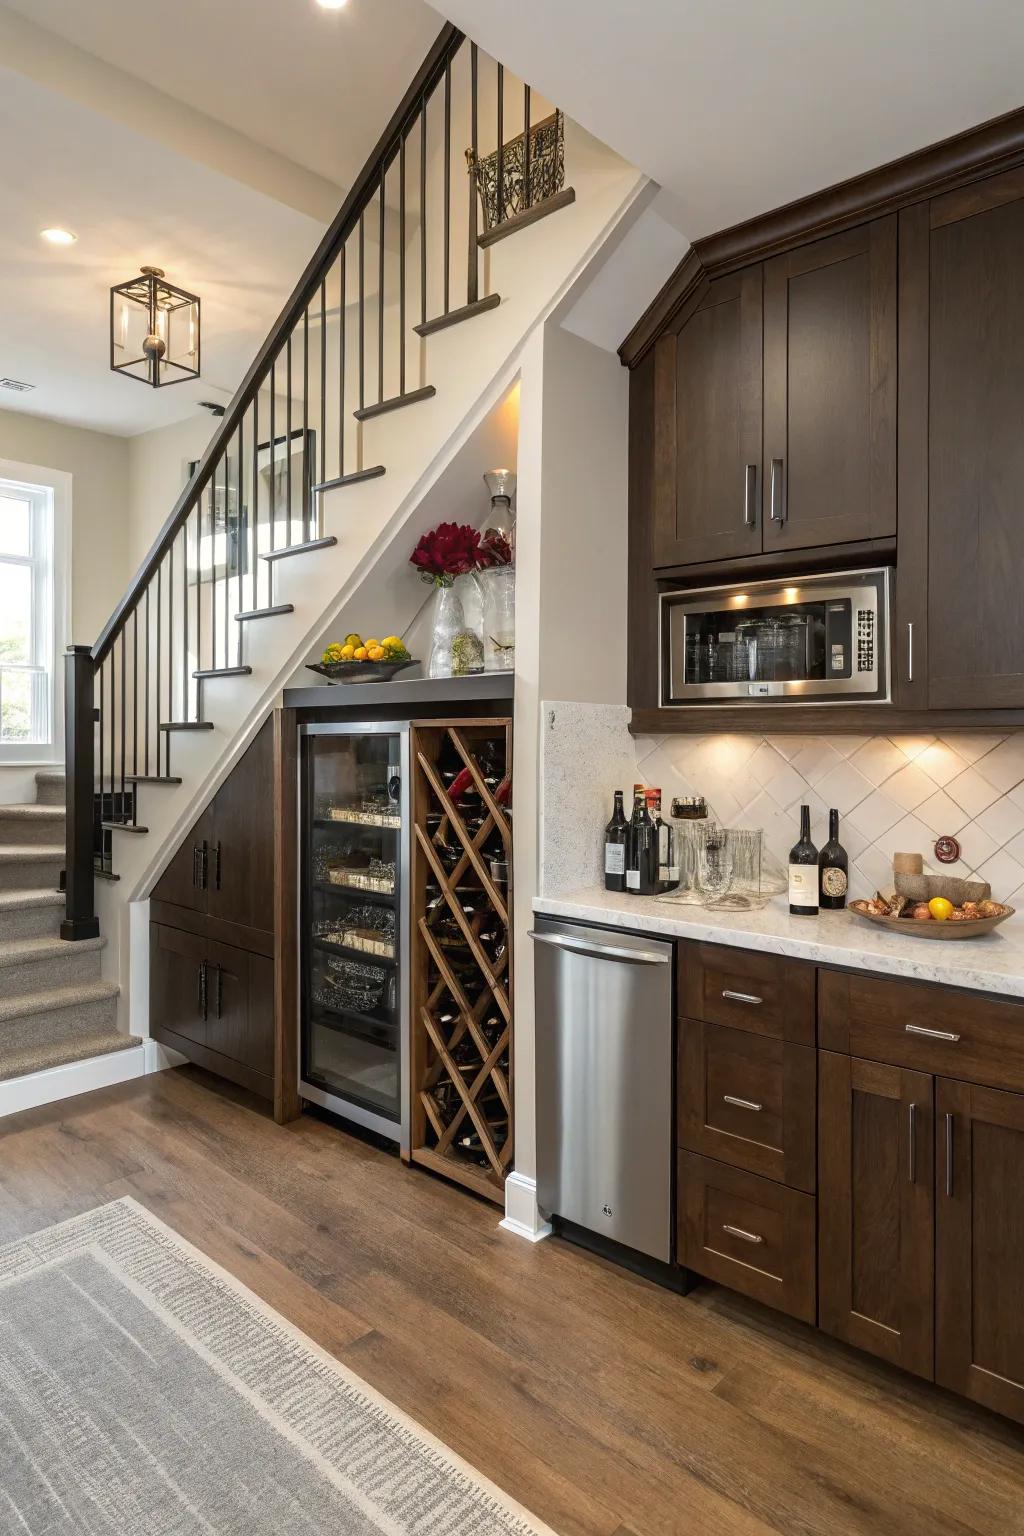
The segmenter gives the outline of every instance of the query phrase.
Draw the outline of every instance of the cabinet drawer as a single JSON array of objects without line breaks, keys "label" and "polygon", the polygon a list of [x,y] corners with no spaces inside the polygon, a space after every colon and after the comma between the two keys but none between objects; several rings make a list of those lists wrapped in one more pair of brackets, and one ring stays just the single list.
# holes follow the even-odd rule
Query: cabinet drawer
[{"label": "cabinet drawer", "polygon": [[815,1189],[816,1053],[813,1048],[685,1018],[680,1024],[678,1114],[680,1146],[811,1193]]},{"label": "cabinet drawer", "polygon": [[694,1271],[797,1318],[813,1323],[816,1317],[815,1197],[684,1150],[678,1154],[678,1229],[679,1261]]},{"label": "cabinet drawer", "polygon": [[815,967],[802,962],[789,960],[775,955],[704,943],[679,944],[679,996],[682,1015],[762,1035],[808,1045],[815,1044]]},{"label": "cabinet drawer", "polygon": [[1024,1091],[1024,1004],[992,999],[983,995],[925,983],[896,981],[864,974],[821,971],[819,983],[822,1048],[928,1073],[1018,1092]]}]

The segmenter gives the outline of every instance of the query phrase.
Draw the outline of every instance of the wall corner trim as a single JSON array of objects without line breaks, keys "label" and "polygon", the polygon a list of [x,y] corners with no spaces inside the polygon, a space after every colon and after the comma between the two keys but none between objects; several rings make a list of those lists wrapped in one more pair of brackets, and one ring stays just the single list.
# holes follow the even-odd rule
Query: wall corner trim
[{"label": "wall corner trim", "polygon": [[552,1227],[541,1215],[537,1202],[537,1191],[536,1180],[513,1171],[508,1177],[505,1184],[506,1216],[499,1222],[500,1227],[530,1242],[540,1242],[552,1234]]}]

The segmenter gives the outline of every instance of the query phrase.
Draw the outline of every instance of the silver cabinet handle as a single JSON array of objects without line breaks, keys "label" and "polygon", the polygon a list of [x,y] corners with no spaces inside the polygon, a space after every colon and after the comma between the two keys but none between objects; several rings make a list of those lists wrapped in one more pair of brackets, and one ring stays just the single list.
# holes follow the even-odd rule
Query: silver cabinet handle
[{"label": "silver cabinet handle", "polygon": [[744,496],[744,524],[749,527],[756,526],[757,517],[756,508],[757,474],[757,464],[746,464],[745,469]]},{"label": "silver cabinet handle", "polygon": [[908,1179],[911,1184],[916,1183],[916,1124],[917,1106],[916,1102],[910,1102],[908,1116],[908,1139],[909,1143],[908,1160]]},{"label": "silver cabinet handle", "polygon": [[959,1034],[930,1028],[913,1024],[905,1024],[905,1032],[920,1036],[957,1043],[961,1038]]},{"label": "silver cabinet handle", "polygon": [[670,955],[641,950],[635,950],[578,939],[567,935],[542,933],[534,930],[528,932],[528,937],[537,942],[591,957],[640,964],[670,964]]},{"label": "silver cabinet handle", "polygon": [[770,520],[782,526],[786,519],[783,491],[783,458],[773,458],[771,462],[770,487]]},{"label": "silver cabinet handle", "polygon": [[752,1005],[760,1005],[764,1000],[759,996],[727,989],[724,989],[720,995],[725,999]]},{"label": "silver cabinet handle", "polygon": [[907,678],[908,682],[913,681],[913,622],[908,620],[907,627]]},{"label": "silver cabinet handle", "polygon": [[750,1232],[727,1223],[723,1223],[722,1230],[731,1235],[745,1241],[755,1244],[761,1244],[764,1240],[763,1236]]},{"label": "silver cabinet handle", "polygon": [[954,1190],[953,1155],[954,1145],[954,1117],[952,1113],[945,1113],[946,1178],[945,1183],[945,1190],[947,1197],[952,1197]]},{"label": "silver cabinet handle", "polygon": [[748,1100],[728,1094],[723,1094],[723,1102],[737,1107],[756,1112],[761,1112],[764,1106],[760,1103]]}]

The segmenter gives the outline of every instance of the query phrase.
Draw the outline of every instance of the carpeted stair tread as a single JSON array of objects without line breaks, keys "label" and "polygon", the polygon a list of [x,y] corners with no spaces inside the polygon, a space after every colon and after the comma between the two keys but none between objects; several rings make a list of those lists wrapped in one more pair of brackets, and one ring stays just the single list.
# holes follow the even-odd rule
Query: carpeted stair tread
[{"label": "carpeted stair tread", "polygon": [[[100,980],[32,992],[19,996],[0,999],[0,1025],[13,1019],[45,1012],[54,1012],[90,1003],[116,998],[120,989],[116,984]],[[0,1061],[3,1057],[2,1038],[0,1034]]]},{"label": "carpeted stair tread", "polygon": [[102,936],[73,942],[50,936],[39,936],[6,941],[0,941],[0,970],[12,966],[54,958],[62,959],[90,953],[104,948],[107,942]]},{"label": "carpeted stair tread", "polygon": [[30,908],[63,907],[66,899],[63,892],[45,887],[18,889],[0,890],[0,915],[8,911]]},{"label": "carpeted stair tread", "polygon": [[21,862],[50,863],[63,861],[65,857],[65,844],[18,844],[0,843],[0,865]]},{"label": "carpeted stair tread", "polygon": [[94,1057],[140,1046],[144,1042],[138,1037],[110,1032],[105,1032],[20,1050],[0,1056],[0,1081],[7,1080]]},{"label": "carpeted stair tread", "polygon": [[0,820],[9,819],[35,821],[63,821],[66,816],[66,806],[57,804],[29,803],[21,804],[0,805]]}]

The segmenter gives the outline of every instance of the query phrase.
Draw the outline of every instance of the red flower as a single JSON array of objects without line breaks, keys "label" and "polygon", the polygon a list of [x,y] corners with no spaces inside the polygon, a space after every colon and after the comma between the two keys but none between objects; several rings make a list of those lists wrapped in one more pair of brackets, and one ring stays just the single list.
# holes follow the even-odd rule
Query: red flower
[{"label": "red flower", "polygon": [[496,529],[487,529],[479,548],[477,564],[480,569],[511,565],[513,557],[511,546],[502,533]]},{"label": "red flower", "polygon": [[421,537],[410,558],[410,562],[419,569],[422,578],[438,585],[450,585],[456,576],[469,572],[477,568],[480,542],[480,534],[468,525],[458,525],[454,523],[443,523]]}]

